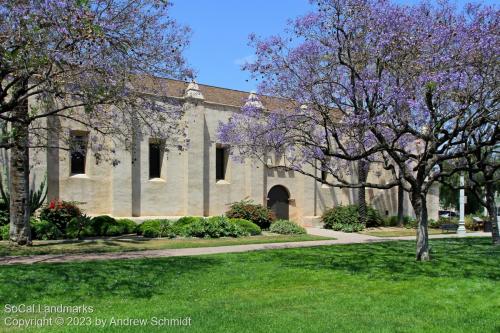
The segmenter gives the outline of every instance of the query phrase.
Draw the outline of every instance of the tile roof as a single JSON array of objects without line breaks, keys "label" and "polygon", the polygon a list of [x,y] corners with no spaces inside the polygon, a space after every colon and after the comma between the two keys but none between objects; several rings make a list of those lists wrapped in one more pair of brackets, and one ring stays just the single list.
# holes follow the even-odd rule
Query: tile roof
[{"label": "tile roof", "polygon": [[[136,80],[141,86],[144,92],[160,96],[182,98],[189,83],[184,81],[170,79],[150,77],[141,77]],[[222,105],[234,106],[239,108],[243,106],[247,100],[251,92],[247,92],[201,84],[198,85],[205,99],[205,102]],[[283,109],[288,109],[294,107],[295,102],[285,99],[259,95],[260,100],[266,109],[272,110]]]}]

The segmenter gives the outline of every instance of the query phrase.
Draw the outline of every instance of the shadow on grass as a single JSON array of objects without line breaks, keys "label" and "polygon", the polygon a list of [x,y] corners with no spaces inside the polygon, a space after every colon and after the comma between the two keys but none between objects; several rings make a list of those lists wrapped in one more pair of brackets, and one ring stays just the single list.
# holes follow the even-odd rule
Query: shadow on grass
[{"label": "shadow on grass", "polygon": [[220,264],[220,260],[213,257],[184,257],[178,258],[103,261],[92,262],[6,266],[0,268],[0,298],[5,303],[17,303],[30,302],[46,297],[67,299],[71,295],[71,300],[76,302],[88,297],[93,298],[112,296],[118,296],[124,299],[135,298],[143,298],[147,299],[166,290],[164,287],[174,279],[187,275],[195,276],[212,267]]},{"label": "shadow on grass", "polygon": [[432,260],[428,262],[415,262],[415,241],[405,241],[320,247],[304,253],[299,250],[291,250],[268,253],[286,267],[316,270],[321,269],[331,269],[350,274],[364,274],[370,277],[392,280],[408,280],[423,277],[468,278],[479,278],[500,281],[500,248],[492,247],[490,239],[467,238],[465,239],[453,239],[431,240],[431,250]]},{"label": "shadow on grass", "polygon": [[96,253],[122,251],[124,252],[141,250],[148,248],[139,246],[138,247],[128,246],[126,245],[146,245],[157,240],[145,239],[129,239],[107,238],[98,238],[100,239],[74,240],[66,240],[54,242],[35,243],[30,247],[20,247],[15,245],[11,245],[7,243],[0,245],[0,257],[11,256],[16,256],[52,254],[60,254],[62,250],[57,246],[65,246],[69,245],[74,247],[69,247],[65,249],[64,253]]},{"label": "shadow on grass", "polygon": [[414,261],[415,243],[410,241],[344,245],[294,249],[273,250],[233,254],[153,259],[120,260],[91,262],[6,266],[0,267],[0,298],[5,303],[19,303],[47,299],[62,299],[66,301],[81,302],[86,299],[113,296],[125,299],[148,299],[155,295],[168,296],[169,288],[175,280],[183,285],[197,282],[215,272],[222,274],[221,279],[230,272],[246,269],[256,274],[267,274],[269,269],[282,269],[292,275],[302,273],[306,270],[307,274],[322,271],[338,272],[342,274],[360,275],[370,279],[401,281],[425,278],[476,279],[500,280],[500,249],[492,247],[488,238],[431,240],[433,261],[423,263]]},{"label": "shadow on grass", "polygon": [[49,246],[60,245],[75,245],[79,246],[94,245],[104,245],[119,246],[122,244],[142,244],[147,243],[153,241],[152,239],[144,238],[123,238],[117,237],[115,238],[101,238],[78,240],[63,240],[55,242],[39,243],[35,243],[31,248],[41,248]]}]

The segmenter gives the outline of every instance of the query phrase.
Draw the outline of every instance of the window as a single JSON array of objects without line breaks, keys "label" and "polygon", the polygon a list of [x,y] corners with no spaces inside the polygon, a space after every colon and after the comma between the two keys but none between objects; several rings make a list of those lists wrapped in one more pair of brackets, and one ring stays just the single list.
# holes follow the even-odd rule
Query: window
[{"label": "window", "polygon": [[323,160],[321,163],[321,180],[324,185],[327,181],[328,174],[327,167],[326,163]]},{"label": "window", "polygon": [[219,146],[217,147],[216,148],[216,180],[224,180],[226,179],[226,175],[228,159],[228,148],[226,147]]},{"label": "window", "polygon": [[275,155],[275,161],[274,166],[277,167],[282,167],[286,165],[285,157],[284,153],[280,153],[276,152]]},{"label": "window", "polygon": [[70,165],[72,175],[81,174],[85,174],[86,157],[87,149],[87,139],[88,137],[86,133],[77,132],[73,132],[71,135],[70,149],[71,159],[71,167]]},{"label": "window", "polygon": [[163,146],[161,142],[157,140],[151,140],[149,143],[149,179],[157,178],[161,178],[161,174],[163,155]]},{"label": "window", "polygon": [[327,179],[327,175],[328,175],[327,171],[323,170],[321,172],[321,179],[323,183],[326,183]]}]

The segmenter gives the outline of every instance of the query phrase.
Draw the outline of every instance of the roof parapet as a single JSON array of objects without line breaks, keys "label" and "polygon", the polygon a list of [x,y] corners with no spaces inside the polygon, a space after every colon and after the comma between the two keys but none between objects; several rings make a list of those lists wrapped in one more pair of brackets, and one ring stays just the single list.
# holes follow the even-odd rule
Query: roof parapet
[{"label": "roof parapet", "polygon": [[259,109],[264,109],[264,106],[254,91],[252,91],[247,99],[246,104],[245,102],[245,107],[251,107]]},{"label": "roof parapet", "polygon": [[199,100],[203,100],[205,99],[198,85],[195,81],[193,81],[189,83],[188,86],[185,91],[184,98],[188,99]]}]

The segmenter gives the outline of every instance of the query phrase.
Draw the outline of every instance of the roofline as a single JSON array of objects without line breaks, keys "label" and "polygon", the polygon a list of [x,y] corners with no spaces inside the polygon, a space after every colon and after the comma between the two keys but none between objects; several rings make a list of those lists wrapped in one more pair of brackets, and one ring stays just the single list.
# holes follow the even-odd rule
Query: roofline
[{"label": "roofline", "polygon": [[[220,89],[233,91],[237,92],[246,93],[250,94],[251,92],[248,91],[235,89],[212,85],[202,83],[195,80],[194,80],[198,85],[202,85],[208,87]],[[174,81],[180,82],[188,84],[190,83],[189,81],[179,80],[180,79],[163,78],[159,77],[160,79],[164,79]],[[270,97],[272,96],[268,96],[266,97]],[[265,96],[264,94],[263,96]]]},{"label": "roofline", "polygon": [[[237,89],[229,88],[201,83],[194,80],[197,84],[202,86],[219,89],[237,92],[248,94],[252,94],[252,91],[239,90]],[[260,96],[268,98],[272,98],[286,101],[290,101],[291,99],[280,97],[272,96],[268,95],[260,94],[258,92],[254,92],[259,96]],[[191,83],[188,81],[170,78],[159,77],[155,77],[159,79],[181,82],[187,84]]]}]

